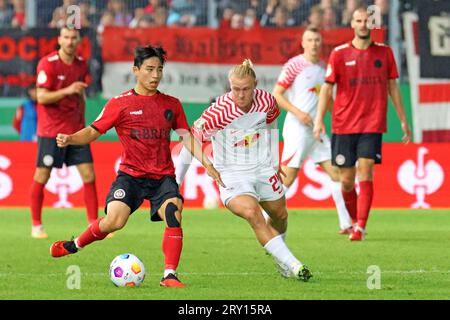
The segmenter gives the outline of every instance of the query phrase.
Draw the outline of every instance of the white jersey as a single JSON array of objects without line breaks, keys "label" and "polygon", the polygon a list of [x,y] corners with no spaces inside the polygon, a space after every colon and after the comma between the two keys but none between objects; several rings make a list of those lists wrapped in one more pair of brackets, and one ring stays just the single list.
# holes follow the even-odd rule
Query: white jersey
[{"label": "white jersey", "polygon": [[[324,64],[322,62],[315,64],[305,59],[305,57],[301,54],[292,58],[287,62],[286,62],[278,79],[277,84],[286,88],[286,97],[291,103],[302,111],[309,114],[312,119],[314,119],[316,115],[320,89],[324,82],[325,72]],[[286,122],[299,122],[293,114],[289,112],[286,117]]]},{"label": "white jersey", "polygon": [[249,171],[272,163],[272,147],[276,145],[276,150],[278,150],[278,130],[274,134],[268,129],[268,125],[278,117],[280,113],[277,103],[273,95],[263,90],[255,89],[251,109],[246,113],[237,107],[232,99],[231,91],[219,97],[210,107],[205,110],[200,118],[194,123],[193,130],[194,134],[202,141],[206,141],[211,140],[213,146],[214,162],[215,168],[220,172],[228,173],[238,171]]}]

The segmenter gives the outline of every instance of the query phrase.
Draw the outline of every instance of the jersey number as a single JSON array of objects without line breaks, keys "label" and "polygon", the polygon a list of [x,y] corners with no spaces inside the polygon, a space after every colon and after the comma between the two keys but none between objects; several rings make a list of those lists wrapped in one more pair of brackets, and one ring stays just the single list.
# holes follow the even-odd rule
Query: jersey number
[{"label": "jersey number", "polygon": [[283,188],[281,180],[277,172],[277,174],[276,174],[269,178],[269,183],[271,183],[273,191],[276,192],[278,192],[280,195],[283,191]]}]

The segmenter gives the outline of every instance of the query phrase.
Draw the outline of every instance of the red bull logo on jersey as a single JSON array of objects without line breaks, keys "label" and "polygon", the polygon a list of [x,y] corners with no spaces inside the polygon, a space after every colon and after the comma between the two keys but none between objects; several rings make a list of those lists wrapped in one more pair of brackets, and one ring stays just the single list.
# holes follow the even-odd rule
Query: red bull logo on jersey
[{"label": "red bull logo on jersey", "polygon": [[249,148],[250,147],[259,139],[260,135],[259,133],[254,133],[244,137],[244,139],[234,144],[234,147],[245,147]]},{"label": "red bull logo on jersey", "polygon": [[314,94],[319,95],[321,87],[320,83],[319,85],[318,83],[316,86],[309,89],[308,91],[311,92],[316,93]]}]

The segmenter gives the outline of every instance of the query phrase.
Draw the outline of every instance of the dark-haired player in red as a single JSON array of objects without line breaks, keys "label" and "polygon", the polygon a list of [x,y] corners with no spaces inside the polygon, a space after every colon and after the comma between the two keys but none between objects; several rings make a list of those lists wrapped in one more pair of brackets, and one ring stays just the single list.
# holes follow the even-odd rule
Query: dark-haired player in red
[{"label": "dark-haired player in red", "polygon": [[98,204],[92,155],[89,145],[79,146],[71,146],[61,149],[56,146],[56,135],[60,132],[73,133],[85,127],[85,89],[88,85],[89,79],[88,67],[86,61],[77,56],[77,47],[80,42],[79,30],[62,27],[58,38],[59,50],[51,53],[40,60],[37,67],[37,109],[38,121],[37,125],[38,147],[38,155],[37,164],[30,192],[31,198],[32,238],[48,238],[43,228],[41,219],[44,194],[44,188],[50,177],[52,168],[61,168],[65,162],[66,166],[76,165],[84,185],[84,198],[87,210],[87,216],[89,224],[98,218]]},{"label": "dark-haired player in red", "polygon": [[[373,196],[373,178],[374,164],[381,164],[382,135],[386,130],[388,99],[389,95],[400,120],[404,135],[403,142],[408,143],[411,139],[411,134],[405,114],[399,89],[396,80],[398,76],[396,65],[391,49],[384,44],[374,43],[371,39],[371,32],[369,24],[369,16],[366,8],[358,8],[353,14],[351,25],[354,30],[355,36],[351,42],[335,48],[331,54],[325,78],[325,83],[321,89],[318,108],[314,126],[314,134],[316,139],[320,139],[320,134],[326,132],[323,120],[326,109],[332,98],[333,85],[337,83],[337,91],[332,113],[332,163],[339,167],[343,191],[343,197],[348,211],[353,220],[354,228],[348,239],[354,241],[364,240],[365,231]],[[359,180],[360,192],[357,196],[354,184],[356,174]]]},{"label": "dark-haired player in red", "polygon": [[145,199],[151,201],[151,221],[165,221],[166,226],[161,247],[165,257],[165,270],[160,285],[167,287],[185,287],[177,278],[176,271],[182,250],[183,236],[181,225],[181,214],[183,206],[183,200],[175,180],[175,174],[170,149],[170,135],[172,128],[182,137],[184,146],[204,165],[209,175],[223,186],[220,176],[203,152],[201,146],[191,133],[180,101],[157,90],[162,77],[165,60],[165,52],[162,48],[149,46],[136,48],[133,70],[137,80],[135,88],[109,100],[98,118],[89,126],[71,135],[58,134],[57,139],[58,146],[89,144],[114,126],[123,147],[122,158],[118,174],[110,189],[106,202],[105,210],[106,216],[95,221],[78,237],[71,241],[57,241],[51,247],[51,256],[59,257],[74,253],[95,241],[104,239],[109,233],[123,228],[131,214],[138,209]]}]

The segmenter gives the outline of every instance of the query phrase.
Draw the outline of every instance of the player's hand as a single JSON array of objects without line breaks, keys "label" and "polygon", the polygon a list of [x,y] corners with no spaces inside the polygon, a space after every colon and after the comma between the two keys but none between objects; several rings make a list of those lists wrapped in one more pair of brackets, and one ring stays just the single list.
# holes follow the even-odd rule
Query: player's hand
[{"label": "player's hand", "polygon": [[280,165],[277,169],[277,173],[280,177],[283,176],[283,177],[287,177],[286,173],[284,172],[281,166]]},{"label": "player's hand", "polygon": [[217,183],[221,186],[225,188],[227,188],[226,187],[222,180],[220,176],[220,173],[216,170],[212,164],[208,164],[210,165],[206,165],[207,174]]},{"label": "player's hand", "polygon": [[70,141],[70,136],[65,134],[58,133],[56,139],[57,146],[60,148],[63,148],[68,146]]},{"label": "player's hand", "polygon": [[75,81],[77,82],[74,82],[66,88],[66,91],[67,95],[78,94],[78,95],[82,95],[84,94],[84,90],[89,86],[85,83],[80,81]]},{"label": "player's hand", "polygon": [[313,121],[309,114],[305,112],[303,112],[299,110],[300,111],[296,113],[296,116],[300,122],[304,125],[312,128],[313,126]]},{"label": "player's hand", "polygon": [[314,123],[313,132],[314,138],[317,140],[322,142],[321,135],[326,133],[325,125],[324,125],[323,121],[319,121]]},{"label": "player's hand", "polygon": [[404,136],[402,138],[403,143],[408,144],[410,141],[411,143],[412,135],[410,129],[406,121],[401,123],[402,130],[404,134]]}]

